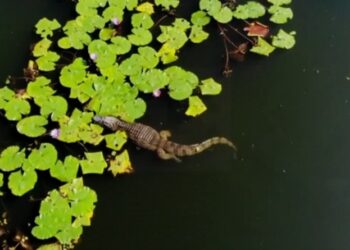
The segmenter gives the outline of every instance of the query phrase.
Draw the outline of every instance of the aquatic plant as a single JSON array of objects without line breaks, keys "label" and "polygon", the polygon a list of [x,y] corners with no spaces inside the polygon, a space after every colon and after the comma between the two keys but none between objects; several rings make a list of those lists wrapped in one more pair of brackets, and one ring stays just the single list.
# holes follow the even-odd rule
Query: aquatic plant
[{"label": "aquatic plant", "polygon": [[[50,20],[44,17],[35,24],[35,32],[40,37],[33,47],[32,57],[24,71],[25,88],[13,83],[16,78],[9,78],[6,86],[0,88],[0,108],[8,120],[15,122],[18,133],[33,139],[34,143],[27,146],[12,145],[3,150],[0,156],[0,188],[5,184],[13,195],[22,196],[34,189],[38,178],[38,172],[47,171],[49,175],[63,183],[60,187],[48,192],[48,196],[42,200],[32,233],[38,239],[56,239],[55,243],[44,245],[38,249],[71,249],[78,241],[85,226],[90,226],[97,197],[95,191],[83,185],[83,177],[87,174],[102,174],[108,171],[114,176],[133,172],[128,151],[123,147],[127,141],[127,133],[120,131],[104,134],[102,127],[93,123],[93,115],[113,115],[133,123],[147,112],[147,97],[166,95],[175,101],[189,103],[185,115],[195,117],[206,111],[205,95],[220,95],[223,86],[210,76],[201,79],[194,73],[176,64],[182,48],[189,43],[197,44],[205,41],[212,35],[207,30],[207,25],[216,25],[224,43],[225,55],[223,74],[228,75],[232,71],[231,60],[242,61],[248,52],[268,56],[277,49],[291,49],[295,44],[295,32],[281,29],[271,33],[274,24],[284,24],[294,17],[290,6],[291,0],[269,0],[263,3],[251,0],[241,5],[231,0],[198,0],[198,7],[188,19],[176,15],[176,10],[182,3],[178,0],[76,0],[77,17],[62,24],[56,19]],[[87,152],[83,155],[64,155],[57,149],[63,144],[80,144]],[[264,24],[261,20],[271,20],[270,24]]]}]

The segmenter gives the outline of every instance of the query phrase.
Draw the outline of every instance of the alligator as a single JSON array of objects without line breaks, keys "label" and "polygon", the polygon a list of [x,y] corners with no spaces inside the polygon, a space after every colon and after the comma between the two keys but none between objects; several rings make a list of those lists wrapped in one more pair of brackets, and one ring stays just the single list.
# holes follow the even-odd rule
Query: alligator
[{"label": "alligator", "polygon": [[118,118],[111,116],[94,116],[93,120],[97,123],[106,127],[113,131],[121,130],[126,132],[129,138],[138,146],[147,150],[156,151],[160,158],[166,160],[172,159],[179,162],[181,161],[179,157],[195,155],[217,144],[225,144],[232,148],[237,152],[237,148],[231,141],[223,137],[214,137],[197,144],[185,145],[176,143],[169,140],[171,133],[167,130],[163,130],[159,132],[150,126],[140,123],[132,123],[126,122]]}]

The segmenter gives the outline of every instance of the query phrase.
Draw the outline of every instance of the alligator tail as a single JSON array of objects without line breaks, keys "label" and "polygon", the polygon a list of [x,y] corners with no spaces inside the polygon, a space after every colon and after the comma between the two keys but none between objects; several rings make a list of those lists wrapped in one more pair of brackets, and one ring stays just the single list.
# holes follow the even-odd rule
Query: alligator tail
[{"label": "alligator tail", "polygon": [[194,155],[200,153],[209,148],[215,145],[219,144],[223,144],[227,145],[237,151],[237,149],[235,145],[229,140],[223,137],[214,137],[197,144],[187,145],[182,145],[170,142],[171,145],[168,145],[171,147],[167,147],[167,151],[172,153],[176,156],[182,157],[183,156],[189,156]]}]

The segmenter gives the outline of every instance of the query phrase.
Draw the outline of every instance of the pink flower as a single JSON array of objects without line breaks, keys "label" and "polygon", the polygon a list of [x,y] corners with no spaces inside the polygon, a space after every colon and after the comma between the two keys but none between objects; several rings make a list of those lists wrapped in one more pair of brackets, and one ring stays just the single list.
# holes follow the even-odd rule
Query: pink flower
[{"label": "pink flower", "polygon": [[116,17],[115,17],[111,19],[111,21],[114,25],[118,26],[120,24],[120,20]]},{"label": "pink flower", "polygon": [[96,60],[98,57],[99,56],[95,53],[92,53],[89,55],[91,60],[96,61]]},{"label": "pink flower", "polygon": [[154,91],[153,92],[153,96],[157,98],[161,96],[161,91],[162,90],[158,89]]},{"label": "pink flower", "polygon": [[55,129],[51,130],[49,134],[52,138],[57,139],[58,139],[58,138],[60,135],[60,130],[58,129]]}]

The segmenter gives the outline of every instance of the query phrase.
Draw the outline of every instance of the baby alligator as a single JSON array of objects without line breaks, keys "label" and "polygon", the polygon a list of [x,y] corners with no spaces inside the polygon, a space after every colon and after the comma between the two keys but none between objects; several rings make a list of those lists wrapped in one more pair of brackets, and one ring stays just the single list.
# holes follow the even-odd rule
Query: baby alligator
[{"label": "baby alligator", "polygon": [[121,120],[115,117],[109,116],[94,116],[94,121],[100,124],[105,126],[113,131],[120,130],[125,131],[130,139],[137,145],[142,148],[157,152],[158,156],[162,159],[166,160],[169,159],[173,159],[177,161],[181,160],[177,157],[190,156],[199,153],[203,151],[216,144],[225,144],[231,147],[236,151],[237,150],[235,146],[232,142],[227,139],[223,137],[214,137],[206,140],[201,143],[194,144],[190,145],[184,145],[173,142],[168,140],[171,135],[170,131],[166,130],[163,130],[159,132],[149,126],[139,123],[129,123]]}]

